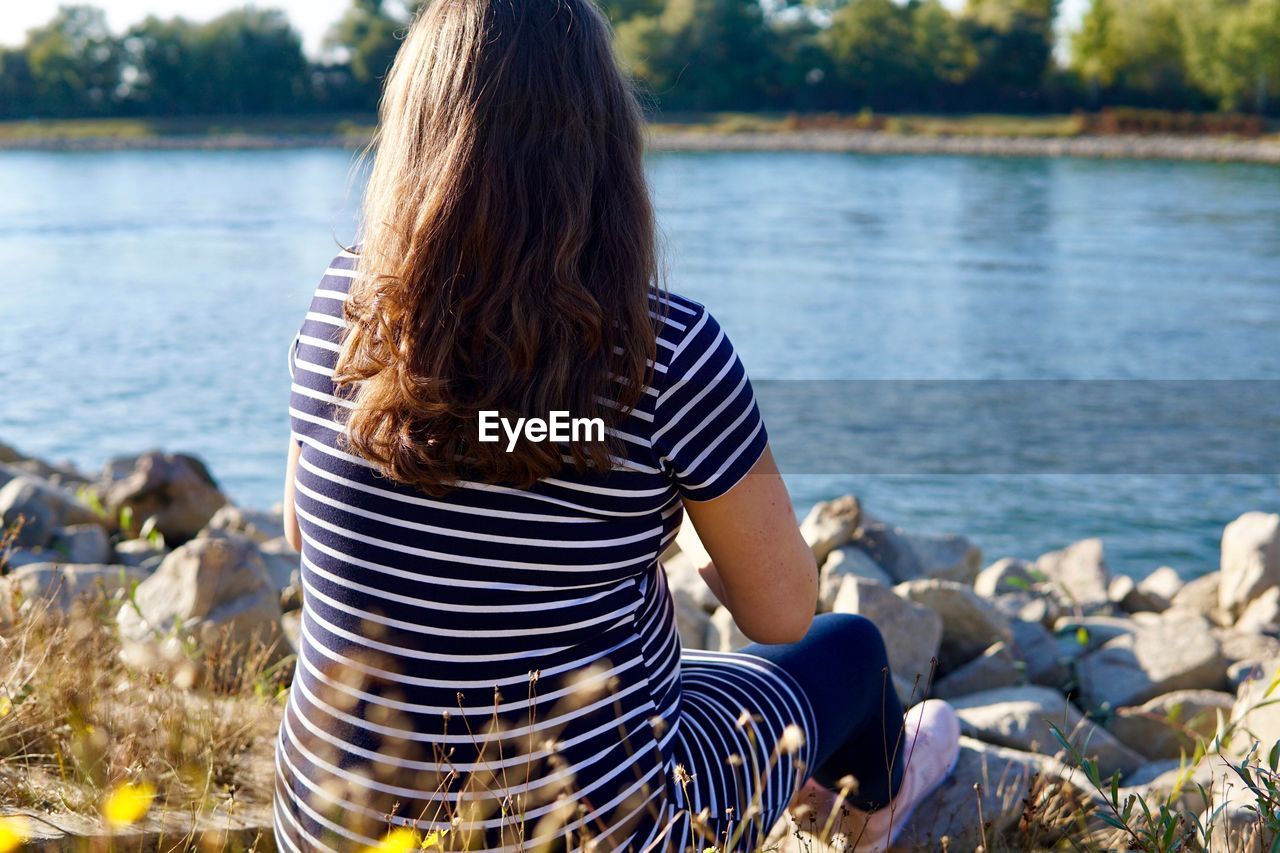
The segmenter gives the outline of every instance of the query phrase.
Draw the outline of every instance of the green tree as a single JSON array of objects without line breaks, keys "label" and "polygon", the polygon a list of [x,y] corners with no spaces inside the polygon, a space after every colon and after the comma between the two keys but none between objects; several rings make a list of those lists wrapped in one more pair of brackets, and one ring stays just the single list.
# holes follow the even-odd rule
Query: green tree
[{"label": "green tree", "polygon": [[189,113],[196,109],[199,96],[197,74],[203,60],[198,53],[198,27],[183,18],[163,20],[154,15],[128,29],[123,41],[129,65],[133,72],[129,88],[129,102],[142,112],[159,115]]},{"label": "green tree", "polygon": [[851,0],[835,10],[824,39],[833,62],[836,77],[853,107],[869,106],[878,109],[903,107],[915,100],[918,76],[913,41],[911,9],[889,0]]},{"label": "green tree", "polygon": [[1178,9],[1189,77],[1216,98],[1221,107],[1228,110],[1248,107],[1264,113],[1274,101],[1280,89],[1280,0],[1186,0]]},{"label": "green tree", "polygon": [[24,52],[31,79],[33,96],[43,114],[58,116],[90,116],[111,114],[117,106],[121,90],[123,50],[109,30],[102,10],[82,5],[61,6],[49,23],[28,32]]},{"label": "green tree", "polygon": [[1182,32],[1179,22],[1179,0],[1094,0],[1085,16],[1080,30],[1071,39],[1071,66],[1091,89],[1095,102],[1101,98],[1102,90],[1110,90],[1112,99],[1170,107],[1201,106],[1203,101],[1198,89],[1188,78]]},{"label": "green tree", "polygon": [[1052,66],[1058,0],[969,0],[964,13],[965,35],[973,46],[977,59],[969,84],[970,98],[985,108],[1010,109],[1035,108],[1041,106],[1047,76]]},{"label": "green tree", "polygon": [[967,81],[977,64],[978,58],[975,48],[966,36],[960,21],[938,0],[924,0],[911,6],[912,50],[918,66],[918,72],[927,85],[934,86],[960,85]]},{"label": "green tree", "polygon": [[38,112],[35,94],[35,85],[28,62],[25,50],[18,48],[0,48],[0,118],[22,118],[34,115]]},{"label": "green tree", "polygon": [[757,108],[764,103],[779,77],[775,40],[757,0],[667,0],[660,15],[639,15],[623,22],[617,29],[617,46],[626,66],[669,108],[699,110]]},{"label": "green tree", "polygon": [[196,29],[190,71],[193,81],[192,112],[266,113],[295,111],[308,104],[308,64],[302,50],[301,38],[281,11],[247,7],[224,14]]}]

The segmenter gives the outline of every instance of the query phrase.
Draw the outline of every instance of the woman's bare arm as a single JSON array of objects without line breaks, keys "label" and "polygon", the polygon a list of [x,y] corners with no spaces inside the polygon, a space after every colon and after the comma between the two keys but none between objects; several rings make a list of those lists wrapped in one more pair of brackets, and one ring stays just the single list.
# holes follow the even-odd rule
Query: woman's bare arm
[{"label": "woman's bare arm", "polygon": [[711,566],[698,566],[705,580],[734,616],[735,621],[744,634],[755,642],[775,644],[799,641],[807,631],[815,614],[818,589],[818,572],[812,551],[800,535],[791,500],[768,447],[747,476],[722,496],[704,502],[684,501],[685,509],[711,560]]},{"label": "woman's bare arm", "polygon": [[295,506],[294,482],[302,445],[291,438],[289,442],[290,447],[289,451],[283,498],[283,523],[286,539],[295,550],[301,550],[301,534],[296,515]]}]

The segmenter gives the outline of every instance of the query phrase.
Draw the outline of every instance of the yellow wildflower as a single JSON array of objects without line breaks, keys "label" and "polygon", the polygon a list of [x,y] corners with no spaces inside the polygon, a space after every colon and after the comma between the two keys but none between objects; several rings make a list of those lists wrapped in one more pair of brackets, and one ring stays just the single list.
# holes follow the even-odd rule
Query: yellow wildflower
[{"label": "yellow wildflower", "polygon": [[30,832],[27,819],[19,815],[0,816],[0,853],[10,853],[19,849],[29,836]]},{"label": "yellow wildflower", "polygon": [[125,827],[135,824],[145,816],[154,801],[156,793],[154,786],[146,782],[120,784],[110,792],[103,805],[102,812],[105,819],[110,826],[117,828]]},{"label": "yellow wildflower", "polygon": [[435,849],[444,850],[444,839],[448,831],[433,830],[425,836],[420,845],[420,849],[427,850]]},{"label": "yellow wildflower", "polygon": [[409,828],[399,827],[388,832],[381,842],[375,846],[366,848],[366,853],[407,853],[419,849],[420,838],[417,832]]}]

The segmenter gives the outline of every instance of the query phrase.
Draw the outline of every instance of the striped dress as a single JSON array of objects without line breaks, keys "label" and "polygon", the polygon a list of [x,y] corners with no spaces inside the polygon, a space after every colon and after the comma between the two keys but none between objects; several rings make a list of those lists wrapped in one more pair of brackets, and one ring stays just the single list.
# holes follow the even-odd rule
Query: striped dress
[{"label": "striped dress", "polygon": [[[445,849],[750,850],[782,814],[817,743],[812,708],[791,677],[764,658],[681,649],[673,603],[659,559],[683,521],[681,498],[708,500],[724,493],[742,478],[763,452],[767,439],[748,379],[727,337],[701,304],[665,295],[656,366],[642,405],[616,428],[628,452],[608,475],[564,472],[527,490],[464,482],[439,499],[381,477],[365,460],[345,452],[332,378],[355,257],[344,252],[327,269],[291,351],[291,435],[302,447],[295,484],[304,592],[299,658],[277,747],[276,836],[283,851],[347,851],[408,839]],[[793,722],[804,736],[782,737]]]}]

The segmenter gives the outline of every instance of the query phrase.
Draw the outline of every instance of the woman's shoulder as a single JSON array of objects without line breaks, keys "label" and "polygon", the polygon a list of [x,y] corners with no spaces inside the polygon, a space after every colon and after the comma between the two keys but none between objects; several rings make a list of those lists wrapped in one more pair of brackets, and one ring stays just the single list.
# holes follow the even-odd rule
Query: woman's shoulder
[{"label": "woman's shoulder", "polygon": [[724,332],[709,309],[703,304],[685,296],[668,291],[651,291],[651,300],[658,329],[657,335],[660,360],[672,367],[682,364],[691,366],[705,360],[706,354],[728,345]]}]

